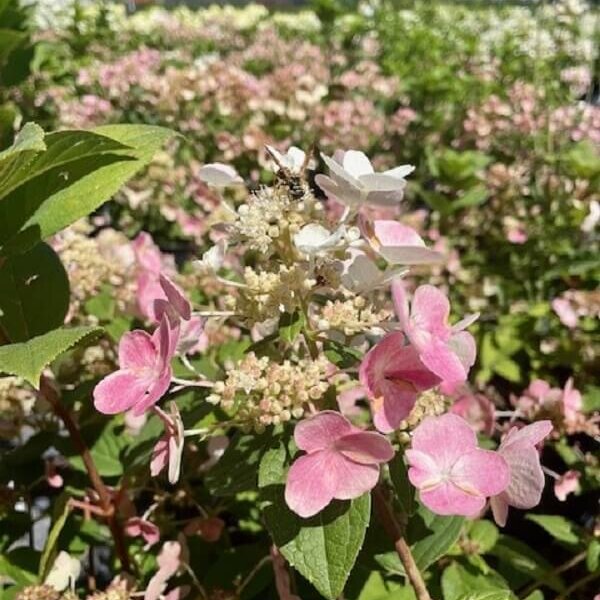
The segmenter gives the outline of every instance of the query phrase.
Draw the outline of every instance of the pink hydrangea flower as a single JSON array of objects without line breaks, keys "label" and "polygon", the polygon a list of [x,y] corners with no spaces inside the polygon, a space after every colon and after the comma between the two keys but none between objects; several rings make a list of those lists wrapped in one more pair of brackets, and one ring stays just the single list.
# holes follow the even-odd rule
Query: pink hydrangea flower
[{"label": "pink hydrangea flower", "polygon": [[401,332],[394,332],[389,334],[373,347],[364,357],[359,370],[359,378],[370,400],[376,429],[387,434],[396,429],[401,421],[407,417],[416,402],[417,394],[438,385],[442,381],[423,364],[415,347],[405,343],[405,335]]},{"label": "pink hydrangea flower", "polygon": [[130,537],[142,537],[149,546],[151,546],[158,542],[160,538],[160,530],[154,523],[140,517],[131,517],[125,524],[124,530],[126,535]]},{"label": "pink hydrangea flower", "polygon": [[95,409],[105,414],[117,414],[131,409],[134,416],[141,414],[157,403],[169,388],[172,376],[171,361],[175,353],[178,335],[177,330],[164,315],[159,325],[152,335],[142,330],[136,330],[127,333],[121,338],[119,346],[119,370],[105,377],[95,388],[93,393]]},{"label": "pink hydrangea flower", "polygon": [[581,394],[574,386],[572,378],[569,378],[566,383],[563,391],[562,400],[562,406],[564,417],[567,422],[573,422],[577,420],[583,407],[583,402]]},{"label": "pink hydrangea flower", "polygon": [[579,482],[581,475],[577,470],[568,470],[554,482],[554,494],[559,501],[564,502],[569,494],[576,492],[580,486]]},{"label": "pink hydrangea flower", "polygon": [[576,328],[577,326],[579,317],[577,312],[566,298],[555,298],[551,303],[552,308],[558,317],[562,324],[571,329]]},{"label": "pink hydrangea flower", "polygon": [[158,600],[163,597],[169,580],[178,572],[182,565],[186,560],[186,549],[182,543],[178,541],[169,541],[164,543],[157,559],[158,570],[150,580],[144,595],[144,600]]},{"label": "pink hydrangea flower", "polygon": [[544,484],[544,475],[541,467],[539,454],[536,447],[552,430],[552,425],[549,420],[535,422],[520,429],[512,428],[504,438],[498,450],[498,454],[504,458],[509,467],[510,477],[507,488],[491,497],[491,505],[494,517],[497,523],[503,527],[506,523],[509,506],[521,509],[531,509],[539,503]]},{"label": "pink hydrangea flower", "polygon": [[437,263],[443,262],[444,258],[442,254],[426,247],[425,243],[415,230],[397,221],[391,220],[376,220],[371,222],[362,214],[359,218],[359,226],[363,236],[374,250],[384,258],[389,264],[415,265]]},{"label": "pink hydrangea flower", "polygon": [[150,234],[146,232],[140,232],[132,243],[136,258],[141,269],[158,275],[162,267],[162,255],[160,250],[153,240]]},{"label": "pink hydrangea flower", "polygon": [[288,473],[285,490],[285,499],[290,509],[302,517],[310,517],[318,513],[334,499],[345,500],[353,499],[372,489],[378,481],[380,465],[390,460],[394,454],[393,448],[386,438],[375,432],[366,432],[355,427],[342,415],[333,411],[323,411],[297,424],[295,429],[294,437],[297,447],[307,453],[295,460]]},{"label": "pink hydrangea flower", "polygon": [[477,319],[478,315],[470,315],[453,326],[449,325],[448,321],[450,306],[448,299],[440,290],[430,285],[423,285],[417,288],[410,306],[402,282],[397,279],[392,284],[392,293],[397,315],[403,330],[416,349],[423,364],[441,379],[447,382],[462,382],[466,380],[469,370],[474,363],[476,354],[475,340],[472,335],[464,330]]},{"label": "pink hydrangea flower", "polygon": [[411,448],[405,452],[409,465],[408,475],[412,484],[419,490],[421,502],[434,513],[441,515],[454,515],[475,516],[485,507],[487,497],[499,494],[508,486],[510,479],[510,472],[505,459],[496,452],[480,449],[477,444],[476,434],[464,419],[454,414],[448,413],[441,416],[427,418],[414,430]]},{"label": "pink hydrangea flower", "polygon": [[491,435],[494,429],[495,417],[495,408],[493,404],[487,397],[482,394],[475,394],[467,392],[460,395],[450,408],[450,412],[458,415],[467,421],[475,431]]}]

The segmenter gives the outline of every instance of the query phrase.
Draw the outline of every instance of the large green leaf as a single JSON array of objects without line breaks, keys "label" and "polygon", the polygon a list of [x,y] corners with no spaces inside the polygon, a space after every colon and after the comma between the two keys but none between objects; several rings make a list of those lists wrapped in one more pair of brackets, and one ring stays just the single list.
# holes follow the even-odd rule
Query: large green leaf
[{"label": "large green leaf", "polygon": [[102,332],[101,328],[82,326],[83,327],[65,328],[57,329],[40,336],[35,337],[25,342],[0,346],[0,372],[21,377],[37,389],[42,370],[58,356],[86,337]]},{"label": "large green leaf", "polygon": [[[14,153],[15,145],[8,150],[8,157],[0,162],[1,176],[0,181],[0,200],[6,197],[14,190],[32,180],[54,169],[65,167],[71,163],[103,154],[123,152],[128,153],[131,148],[111,138],[88,131],[73,130],[47,134],[44,139],[45,147],[41,151],[37,150],[34,156],[28,155],[29,160],[24,161],[22,152]],[[68,185],[69,175],[68,171],[62,171],[62,177]],[[31,151],[34,139],[33,132],[29,136],[33,138],[29,144]],[[23,147],[22,142],[18,147]],[[7,164],[9,158],[11,164]],[[35,146],[39,148],[39,143]]]},{"label": "large green leaf", "polygon": [[492,571],[484,574],[470,567],[463,566],[455,561],[444,570],[441,580],[441,584],[444,600],[511,600],[515,598],[504,579],[498,574]]},{"label": "large green leaf", "polygon": [[260,464],[259,477],[265,522],[276,545],[289,563],[296,569],[324,596],[332,600],[340,597],[363,543],[370,516],[371,499],[369,493],[351,501],[335,501],[319,514],[303,520],[288,508],[284,498],[284,487],[286,468],[290,460],[289,450],[283,442],[274,444],[264,455]]},{"label": "large green leaf", "polygon": [[[409,521],[407,536],[416,564],[422,572],[448,552],[458,539],[464,522],[464,517],[453,516],[447,517],[435,515],[420,504],[416,513]],[[402,575],[406,574],[398,556],[395,552],[376,555],[376,560],[383,568],[392,573]]]},{"label": "large green leaf", "polygon": [[142,125],[114,125],[93,130],[100,136],[89,138],[94,133],[86,132],[86,142],[103,142],[93,150],[81,151],[88,146],[82,145],[75,155],[71,154],[64,147],[59,165],[43,163],[43,171],[36,171],[36,176],[15,187],[0,201],[0,244],[4,254],[22,251],[90,213],[115,194],[123,184],[150,161],[157,150],[173,135],[172,131],[158,127]]},{"label": "large green leaf", "polygon": [[0,325],[12,342],[20,342],[42,334],[63,325],[69,306],[69,281],[64,268],[57,254],[46,243],[40,243],[27,252],[7,258],[0,267]]}]

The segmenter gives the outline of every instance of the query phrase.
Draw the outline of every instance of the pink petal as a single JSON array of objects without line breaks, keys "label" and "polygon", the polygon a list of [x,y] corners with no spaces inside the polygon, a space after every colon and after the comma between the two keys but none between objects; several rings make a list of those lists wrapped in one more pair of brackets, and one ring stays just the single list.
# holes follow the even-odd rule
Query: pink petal
[{"label": "pink petal", "polygon": [[419,492],[419,496],[422,503],[433,512],[439,515],[461,515],[469,517],[475,516],[484,508],[486,501],[485,497],[468,493],[457,487],[450,482],[446,481],[431,489]]},{"label": "pink petal", "polygon": [[138,262],[142,269],[149,271],[158,275],[161,268],[161,252],[154,242],[150,234],[141,231],[133,241],[132,245]]},{"label": "pink petal", "polygon": [[302,517],[306,518],[315,515],[328,505],[334,497],[337,483],[337,471],[332,467],[332,463],[336,463],[336,452],[329,450],[321,450],[316,452],[302,456],[294,461],[288,472],[285,489],[285,500],[290,509]]},{"label": "pink petal", "polygon": [[506,461],[499,453],[487,450],[476,449],[461,456],[452,468],[450,477],[453,483],[465,491],[485,496],[491,496],[499,494],[509,486],[510,480],[510,471]]},{"label": "pink petal", "polygon": [[452,334],[448,343],[451,350],[456,354],[467,373],[475,362],[476,356],[476,345],[474,337],[468,332],[464,331],[460,331],[460,332]]},{"label": "pink petal", "polygon": [[168,368],[175,354],[180,334],[180,328],[178,323],[173,324],[167,315],[163,314],[160,321],[159,325],[152,335],[153,342],[158,351],[159,359],[157,369],[160,371]]},{"label": "pink petal", "polygon": [[394,455],[394,451],[389,441],[383,436],[374,432],[366,432],[360,431],[345,435],[335,443],[335,448],[344,456],[355,462],[362,464],[378,464],[387,462],[392,459]]},{"label": "pink petal", "polygon": [[553,431],[553,427],[552,422],[548,420],[542,420],[533,423],[521,428],[512,428],[502,442],[500,447],[502,450],[507,449],[512,445],[516,445],[520,447],[527,446],[534,446],[538,444]]},{"label": "pink petal", "polygon": [[298,423],[295,428],[294,433],[294,438],[298,448],[307,452],[315,452],[332,446],[336,441],[346,434],[350,433],[354,430],[351,424],[343,415],[334,411],[323,411]]},{"label": "pink petal", "polygon": [[350,500],[358,497],[374,488],[379,479],[379,466],[370,464],[360,464],[347,459],[341,455],[337,455],[333,466],[336,474],[336,486],[334,492],[334,498],[341,500]]},{"label": "pink petal", "polygon": [[379,253],[391,264],[396,265],[416,265],[437,264],[444,261],[443,255],[435,251],[425,247],[411,246],[397,246],[391,247],[385,246],[380,249]]},{"label": "pink petal", "polygon": [[544,475],[540,464],[539,455],[534,446],[527,447],[520,444],[515,444],[505,448],[500,447],[500,452],[510,467],[510,482],[503,495],[509,505],[522,509],[532,508],[539,503],[544,485]]},{"label": "pink petal", "polygon": [[546,382],[542,380],[537,379],[537,380],[532,381],[526,391],[526,393],[536,399],[541,400],[544,396],[550,392],[551,386]]},{"label": "pink petal", "polygon": [[436,375],[446,382],[457,383],[464,382],[467,377],[467,371],[464,366],[459,357],[450,347],[447,343],[439,339],[433,338],[421,350],[420,356],[424,365]]},{"label": "pink petal", "polygon": [[438,289],[431,285],[423,285],[418,287],[414,293],[411,310],[411,317],[417,330],[425,330],[438,337],[447,337],[450,330],[448,323],[448,319],[450,311],[450,305],[447,297]]},{"label": "pink petal", "polygon": [[396,221],[390,220],[375,220],[373,223],[373,232],[377,240],[381,246],[416,246],[425,247],[425,243],[415,230]]},{"label": "pink petal", "polygon": [[377,399],[370,404],[374,415],[374,425],[381,433],[390,433],[396,429],[399,425],[410,413],[416,402],[417,394],[413,385],[405,382],[384,381],[381,385],[381,389],[383,396],[383,401]]},{"label": "pink petal", "polygon": [[406,332],[410,328],[409,313],[409,303],[404,286],[404,283],[399,279],[392,280],[391,289],[392,297],[397,317],[398,317],[402,330]]},{"label": "pink petal", "polygon": [[172,376],[172,372],[170,367],[162,372],[158,378],[154,380],[148,389],[146,394],[132,407],[132,413],[134,416],[138,416],[142,414],[157,403],[167,391],[170,385]]},{"label": "pink petal", "polygon": [[459,458],[477,447],[477,441],[475,433],[471,428],[468,423],[458,416],[450,413],[437,417],[428,417],[414,430],[411,448],[427,454],[437,463],[439,468],[448,471]]},{"label": "pink petal", "polygon": [[150,465],[151,476],[155,477],[167,466],[169,457],[169,436],[166,435],[159,440],[155,445],[152,454]]},{"label": "pink petal", "polygon": [[413,449],[409,449],[405,451],[409,467],[408,476],[410,481],[416,488],[420,489],[424,487],[429,487],[440,484],[442,480],[442,472],[435,461],[427,454]]},{"label": "pink petal", "polygon": [[130,369],[134,370],[143,369],[152,369],[156,364],[158,357],[158,353],[151,336],[147,332],[140,330],[134,330],[123,335],[120,340],[119,345],[119,364],[122,369]]},{"label": "pink petal", "polygon": [[180,288],[169,278],[162,273],[160,276],[160,284],[169,302],[174,308],[182,319],[188,321],[191,317],[191,305]]},{"label": "pink petal", "polygon": [[507,521],[509,506],[505,498],[505,494],[501,494],[491,498],[490,503],[494,519],[499,526],[505,526]]},{"label": "pink petal", "polygon": [[94,389],[93,395],[95,408],[100,412],[104,414],[115,414],[126,411],[133,407],[143,399],[152,381],[147,378],[140,377],[137,375],[128,371],[119,370],[109,375],[99,382]]},{"label": "pink petal", "polygon": [[166,297],[157,277],[154,273],[148,272],[142,272],[137,279],[137,288],[136,297],[138,308],[142,316],[149,320],[154,321],[158,321],[155,311],[155,305],[158,300],[166,301]]},{"label": "pink petal", "polygon": [[581,475],[578,471],[572,470],[568,470],[554,483],[554,493],[558,500],[564,502],[569,494],[576,492],[580,488],[579,482]]}]

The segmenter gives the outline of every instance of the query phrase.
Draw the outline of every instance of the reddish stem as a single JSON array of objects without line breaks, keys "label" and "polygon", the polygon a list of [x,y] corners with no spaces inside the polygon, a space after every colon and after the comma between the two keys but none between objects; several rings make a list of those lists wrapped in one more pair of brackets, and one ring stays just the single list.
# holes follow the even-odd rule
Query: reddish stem
[{"label": "reddish stem", "polygon": [[98,495],[100,505],[114,540],[116,553],[120,561],[123,570],[130,571],[131,567],[124,534],[116,516],[114,499],[111,493],[101,478],[89,449],[86,444],[77,425],[66,407],[62,404],[56,391],[46,376],[42,375],[40,379],[40,394],[51,406],[58,417],[62,420],[70,435],[71,440],[82,459],[88,475],[94,489]]}]

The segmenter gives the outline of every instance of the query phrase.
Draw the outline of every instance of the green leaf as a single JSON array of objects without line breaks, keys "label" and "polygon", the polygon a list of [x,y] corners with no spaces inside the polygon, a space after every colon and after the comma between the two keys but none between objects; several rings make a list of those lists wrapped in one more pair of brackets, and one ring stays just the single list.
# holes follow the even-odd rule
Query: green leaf
[{"label": "green leaf", "polygon": [[362,355],[359,351],[334,341],[329,340],[324,343],[324,352],[328,359],[339,368],[342,369],[349,368],[355,365],[360,360]]},{"label": "green leaf", "polygon": [[21,556],[20,550],[30,550],[25,548],[20,548],[5,554],[0,554],[0,577],[4,576],[15,582],[17,588],[23,587],[37,583],[37,574],[32,570],[30,565],[22,565],[20,560]]},{"label": "green leaf", "polygon": [[515,597],[510,590],[488,590],[490,591],[475,592],[471,592],[461,596],[458,600],[510,600],[515,598]]},{"label": "green leaf", "polygon": [[32,152],[36,153],[46,150],[46,146],[44,142],[44,132],[41,127],[34,123],[26,123],[16,136],[13,145],[0,153],[0,180],[4,180],[8,175],[9,171],[7,164],[8,159],[14,157],[22,152]]},{"label": "green leaf", "polygon": [[364,540],[370,517],[371,500],[369,493],[351,501],[334,501],[319,514],[308,519],[302,519],[288,508],[284,498],[284,487],[286,467],[289,463],[289,450],[283,442],[273,444],[264,455],[260,466],[259,477],[265,522],[277,547],[292,567],[296,569],[326,598],[333,600],[341,595]]},{"label": "green leaf", "polygon": [[511,600],[515,598],[510,591],[507,584],[499,574],[491,571],[485,575],[476,571],[471,567],[463,566],[456,562],[454,562],[444,570],[441,580],[441,584],[444,600]]},{"label": "green leaf", "polygon": [[[16,149],[36,150],[35,155],[27,154],[28,160],[23,160],[23,154],[14,154],[15,146],[7,151],[12,159],[11,163],[12,169],[7,172],[5,161],[0,162],[0,168],[5,176],[0,181],[0,200],[10,194],[13,190],[42,175],[54,169],[61,167],[65,168],[71,163],[99,155],[132,150],[128,146],[105,136],[86,131],[71,130],[47,134],[41,143],[37,137],[39,127],[34,125],[37,129],[35,133],[28,134],[25,143],[21,142]],[[67,178],[68,174],[65,170],[63,177]]]},{"label": "green leaf", "polygon": [[[123,474],[123,465],[121,459],[121,452],[127,447],[130,442],[130,438],[122,433],[122,428],[112,420],[101,432],[90,448],[90,452],[100,475],[104,477],[117,477]],[[72,466],[82,472],[87,472],[81,456],[76,455],[68,459]]]},{"label": "green leaf", "polygon": [[0,346],[0,373],[20,376],[37,389],[42,370],[58,356],[86,337],[101,333],[101,328],[86,326],[70,328],[61,328],[33,338],[25,342]]},{"label": "green leaf", "polygon": [[574,530],[575,525],[563,517],[555,515],[549,515],[529,514],[525,517],[539,525],[553,537],[558,540],[567,544],[577,544],[580,542],[580,538]]},{"label": "green leaf", "polygon": [[41,581],[44,580],[53,563],[56,553],[56,548],[59,536],[66,522],[70,512],[67,495],[63,495],[55,508],[58,508],[58,515],[53,524],[48,534],[40,560],[38,574]]},{"label": "green leaf", "polygon": [[476,206],[483,204],[488,199],[488,193],[486,187],[482,185],[478,185],[468,190],[458,199],[452,203],[451,208],[454,210]]},{"label": "green leaf", "polygon": [[[546,585],[555,591],[560,592],[564,591],[565,587],[561,578],[554,573],[554,567],[540,554],[521,541],[506,535],[501,534],[498,540],[489,553],[499,559],[501,563],[505,563],[509,567],[529,577],[530,580],[535,580],[544,581]],[[502,571],[500,567],[497,568]]]},{"label": "green leaf", "polygon": [[[19,185],[0,202],[0,242],[3,253],[22,251],[90,213],[116,193],[123,184],[150,161],[155,153],[174,133],[164,128],[141,125],[116,125],[96,128],[94,141],[103,140],[101,148],[90,149],[84,157],[77,153],[77,158],[64,162],[66,150],[62,153],[58,166],[52,161],[51,168],[42,172],[36,171],[36,176]],[[101,150],[112,143],[113,150]],[[122,150],[115,149],[116,142]]]},{"label": "green leaf", "polygon": [[65,270],[59,258],[52,248],[44,243],[40,243],[24,254],[8,257],[0,267],[0,324],[12,342],[22,342],[62,326],[69,307],[69,281]]},{"label": "green leaf", "polygon": [[399,503],[404,514],[408,516],[412,515],[415,509],[415,489],[409,481],[407,468],[404,459],[404,452],[399,450],[388,464],[390,477],[395,496]]},{"label": "green leaf", "polygon": [[217,496],[230,496],[245,491],[253,491],[257,489],[257,482],[259,463],[271,439],[271,431],[261,435],[251,434],[247,435],[239,432],[234,436],[225,452],[219,461],[208,473],[205,480],[206,485],[211,493]]},{"label": "green leaf", "polygon": [[593,572],[597,571],[600,566],[600,541],[593,539],[589,545],[586,554],[586,565],[589,571]]},{"label": "green leaf", "polygon": [[521,380],[520,366],[516,362],[509,358],[502,356],[497,356],[497,360],[493,363],[493,370],[498,374],[509,381],[517,383]]},{"label": "green leaf", "polygon": [[282,314],[279,320],[279,334],[280,338],[291,345],[302,330],[306,323],[304,315],[301,311],[296,311],[293,313],[286,313]]},{"label": "green leaf", "polygon": [[530,594],[526,597],[525,596],[524,600],[544,600],[544,596],[543,594],[540,590],[536,590]]},{"label": "green leaf", "polygon": [[[420,570],[423,571],[448,552],[458,539],[465,519],[457,516],[446,517],[435,515],[420,504],[417,513],[409,520],[407,535],[415,561]],[[404,568],[395,552],[383,553],[375,557],[376,561],[389,572],[405,576]]]},{"label": "green leaf", "polygon": [[469,528],[468,535],[471,542],[477,545],[477,553],[482,554],[489,552],[495,545],[499,537],[499,533],[498,529],[491,521],[485,520],[476,520],[478,521],[473,521]]}]

